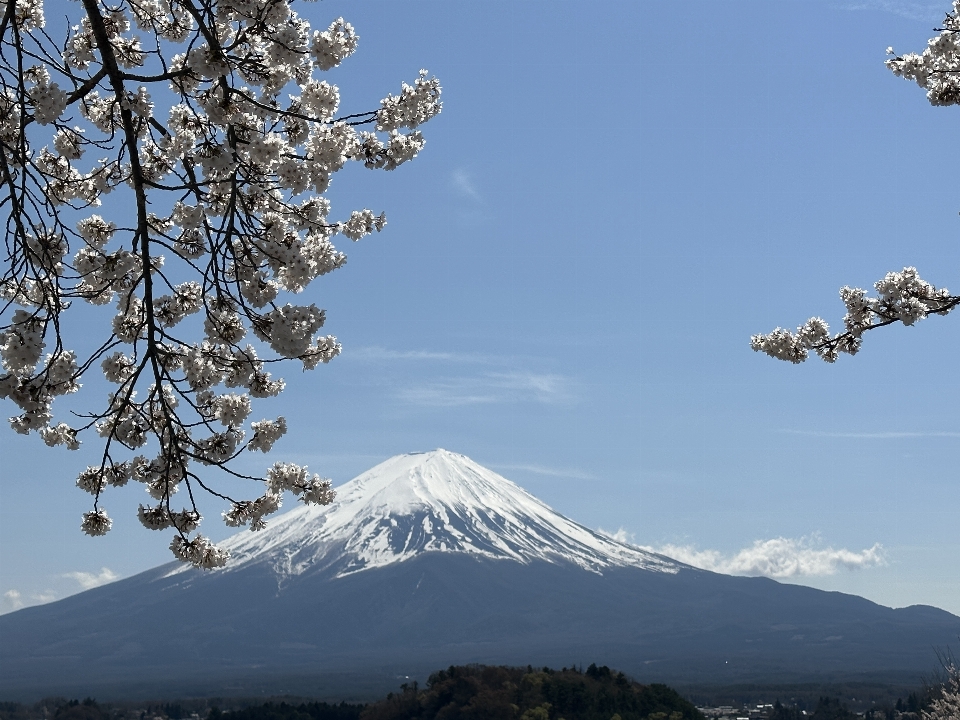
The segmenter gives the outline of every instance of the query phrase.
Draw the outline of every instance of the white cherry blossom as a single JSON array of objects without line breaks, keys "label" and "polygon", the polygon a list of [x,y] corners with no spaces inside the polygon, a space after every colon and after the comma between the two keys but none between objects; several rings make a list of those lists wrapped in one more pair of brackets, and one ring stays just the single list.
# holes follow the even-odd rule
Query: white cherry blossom
[{"label": "white cherry blossom", "polygon": [[874,285],[879,297],[871,298],[864,289],[843,287],[839,295],[848,309],[844,319],[844,331],[831,336],[827,323],[819,317],[811,318],[794,332],[779,327],[765,335],[754,335],[751,339],[751,348],[781,360],[799,363],[808,358],[808,351],[812,350],[827,362],[834,362],[840,353],[855,354],[861,349],[863,332],[897,322],[909,326],[931,314],[945,315],[960,304],[960,297],[951,295],[946,288],[938,289],[921,279],[915,268],[909,267],[900,272],[889,273]]},{"label": "white cherry blossom", "polygon": [[[930,315],[946,315],[960,304],[960,295],[953,295],[945,288],[937,288],[920,278],[916,268],[908,267],[899,272],[891,272],[875,283],[877,297],[870,297],[864,289],[844,287],[839,292],[847,311],[842,332],[831,335],[826,322],[819,318],[811,318],[794,332],[779,327],[767,334],[751,336],[751,347],[772,357],[796,363],[804,362],[811,350],[828,362],[834,362],[841,353],[854,355],[861,349],[864,332],[895,323],[911,326]],[[939,35],[931,39],[923,52],[897,56],[892,46],[887,48],[887,54],[896,56],[886,60],[886,65],[895,75],[913,80],[927,91],[928,101],[935,106],[960,105],[960,0],[953,0],[952,11],[946,15]]]},{"label": "white cherry blossom", "polygon": [[933,688],[933,696],[928,708],[921,711],[921,720],[955,720],[960,717],[960,668],[953,661],[943,658],[943,668],[945,676],[943,682]]},{"label": "white cherry blossom", "polygon": [[[152,498],[137,513],[145,528],[173,532],[170,549],[177,558],[205,569],[223,566],[228,556],[196,531],[202,519],[196,498],[207,488],[229,525],[261,529],[289,491],[305,502],[325,504],[334,499],[330,482],[288,463],[277,463],[260,477],[239,473],[232,464],[242,452],[270,452],[287,432],[287,419],[250,421],[255,400],[276,397],[286,385],[271,365],[290,358],[310,370],[335,358],[342,350],[334,335],[319,335],[327,316],[311,299],[289,303],[286,293],[308,293],[314,280],[344,266],[347,256],[334,245],[339,234],[353,241],[385,228],[385,214],[364,208],[334,211],[325,194],[333,175],[353,161],[371,169],[393,170],[415,158],[426,146],[419,127],[442,110],[440,83],[424,70],[397,94],[361,105],[320,73],[342,64],[358,47],[358,34],[343,17],[316,31],[294,11],[290,0],[88,0],[71,8],[69,37],[58,47],[44,29],[43,0],[15,0],[0,37],[0,182],[10,214],[6,262],[0,281],[0,397],[18,408],[9,425],[20,434],[36,433],[46,446],[77,449],[85,436],[100,437],[103,461],[79,471],[75,486],[93,496],[93,509],[83,515],[81,530],[90,536],[104,535],[113,523],[99,504],[108,493],[133,481]],[[62,422],[53,415],[55,398],[80,390],[82,376],[93,369],[113,385],[105,403]],[[104,321],[92,353],[82,358],[67,346],[73,340],[72,303],[93,305]],[[249,499],[234,498],[214,488],[220,472],[253,484]],[[183,488],[189,506],[174,510],[170,498]],[[905,318],[918,309],[900,299]],[[11,58],[30,58],[22,69]]]}]

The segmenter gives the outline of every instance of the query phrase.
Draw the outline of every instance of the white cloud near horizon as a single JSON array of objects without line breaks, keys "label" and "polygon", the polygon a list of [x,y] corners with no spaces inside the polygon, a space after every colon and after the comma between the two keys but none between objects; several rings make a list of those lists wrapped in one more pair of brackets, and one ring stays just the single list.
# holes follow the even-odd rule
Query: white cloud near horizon
[{"label": "white cloud near horizon", "polygon": [[[821,547],[817,536],[796,539],[780,537],[766,540],[757,540],[751,545],[732,554],[725,554],[715,550],[700,550],[692,545],[665,544],[656,547],[648,546],[638,546],[646,550],[658,553],[698,568],[729,575],[761,576],[779,579],[836,575],[840,570],[855,571],[885,565],[886,561],[882,545],[878,543],[859,552],[843,548]],[[625,531],[621,528],[617,533],[606,535],[627,543]]]},{"label": "white cloud near horizon", "polygon": [[81,572],[80,571],[64,573],[63,577],[72,579],[79,583],[83,590],[91,589],[108,583],[118,579],[119,575],[106,567],[102,567],[100,573]]},{"label": "white cloud near horizon", "polygon": [[621,543],[635,545],[634,534],[629,532],[621,526],[617,531],[613,532],[607,531],[602,528],[598,528],[597,531],[601,534],[609,538]]},{"label": "white cloud near horizon", "polygon": [[536,402],[549,404],[567,401],[573,398],[567,378],[558,374],[525,372],[488,373],[480,376],[444,379],[401,389],[396,393],[399,399],[412,404],[436,407],[450,407],[480,404],[520,402]]},{"label": "white cloud near horizon", "polygon": [[56,593],[51,590],[31,594],[28,598],[24,598],[23,594],[17,589],[12,589],[5,592],[0,597],[0,615],[10,613],[25,607],[48,603],[57,599]]},{"label": "white cloud near horizon", "polygon": [[25,604],[19,591],[15,589],[11,589],[4,593],[0,602],[0,614],[14,611],[24,607]]}]

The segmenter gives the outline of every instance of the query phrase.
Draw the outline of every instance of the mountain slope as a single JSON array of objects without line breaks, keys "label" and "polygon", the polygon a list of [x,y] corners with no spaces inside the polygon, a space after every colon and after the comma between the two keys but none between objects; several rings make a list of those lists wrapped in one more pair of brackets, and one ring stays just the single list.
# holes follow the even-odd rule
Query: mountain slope
[{"label": "mountain slope", "polygon": [[562,666],[595,662],[617,667],[643,681],[722,683],[883,678],[913,682],[936,665],[934,650],[960,637],[960,618],[929,606],[893,610],[857,597],[753,578],[730,577],[698,570],[603,537],[559,515],[505,479],[454,453],[438,452],[394,458],[343,486],[336,504],[327,508],[300,508],[276,519],[266,531],[241,533],[227,542],[234,559],[226,569],[203,573],[174,563],[54,603],[0,616],[0,698],[35,698],[45,694],[93,694],[98,697],[333,692],[356,673],[383,678],[386,689],[397,685],[397,677],[422,676],[440,667],[473,662]]}]

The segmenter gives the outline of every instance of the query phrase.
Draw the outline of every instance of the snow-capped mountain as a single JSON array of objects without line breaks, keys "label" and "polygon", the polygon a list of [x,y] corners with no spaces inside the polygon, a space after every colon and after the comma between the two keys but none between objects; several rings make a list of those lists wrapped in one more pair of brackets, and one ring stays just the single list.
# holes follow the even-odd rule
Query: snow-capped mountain
[{"label": "snow-capped mountain", "polygon": [[608,538],[562,516],[512,482],[459,454],[441,449],[392,457],[337,489],[337,499],[329,506],[302,506],[274,519],[264,531],[239,533],[222,544],[232,555],[225,572],[236,572],[253,563],[268,563],[279,575],[294,576],[313,571],[333,571],[338,577],[411,559],[424,552],[462,553],[491,559],[533,562],[568,563],[597,572],[610,567],[634,567],[675,574],[681,565],[669,559]]},{"label": "snow-capped mountain", "polygon": [[602,536],[557,513],[513,483],[461,455],[439,451],[394,457],[340,487],[336,501],[328,507],[301,507],[276,518],[262,531],[243,530],[224,543],[233,556],[226,568],[206,572],[174,562],[58,601],[0,616],[0,698],[32,701],[44,696],[151,697],[280,694],[340,696],[353,687],[361,696],[382,695],[407,677],[422,679],[448,664],[477,663],[547,666],[607,664],[644,681],[719,683],[865,679],[911,683],[937,665],[935,651],[960,636],[960,618],[933,607],[886,608],[859,597],[783,584],[764,578],[731,577],[699,570]]}]

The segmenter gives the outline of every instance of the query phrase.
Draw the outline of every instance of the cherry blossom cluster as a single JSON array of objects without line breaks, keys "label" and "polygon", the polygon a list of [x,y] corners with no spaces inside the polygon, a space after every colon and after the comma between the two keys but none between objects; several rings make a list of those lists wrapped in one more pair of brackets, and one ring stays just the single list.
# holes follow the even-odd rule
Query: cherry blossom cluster
[{"label": "cherry blossom cluster", "polygon": [[[768,334],[751,336],[751,349],[778,359],[797,363],[804,362],[812,351],[827,362],[834,362],[841,353],[856,354],[862,346],[863,333],[872,329],[898,323],[909,326],[931,314],[945,315],[960,304],[960,296],[953,296],[944,288],[938,289],[920,278],[915,268],[908,267],[899,272],[892,272],[876,283],[877,297],[869,297],[864,289],[845,287],[841,289],[840,296],[847,310],[844,320],[844,331],[831,336],[828,324],[819,317],[812,317],[794,331],[778,327]],[[960,0],[954,0],[952,13],[947,13],[940,34],[928,42],[928,47],[920,54],[912,53],[887,59],[886,65],[895,75],[913,80],[926,89],[930,103],[939,106],[960,104]],[[888,55],[897,55],[892,48],[887,48]]]},{"label": "cherry blossom cluster", "polygon": [[954,720],[960,717],[960,669],[952,662],[944,662],[946,677],[944,681],[936,691],[929,707],[921,712],[921,720]]},{"label": "cherry blossom cluster", "polygon": [[[316,74],[335,69],[358,48],[358,34],[342,17],[316,31],[283,0],[81,0],[82,15],[59,47],[45,30],[43,0],[16,0],[0,22],[0,202],[7,216],[5,265],[0,284],[0,396],[19,408],[10,426],[21,434],[37,433],[46,445],[78,449],[82,438],[94,433],[102,440],[102,461],[79,472],[75,485],[93,496],[93,510],[84,514],[81,527],[89,536],[106,534],[113,523],[99,502],[105,490],[139,482],[151,499],[137,514],[146,529],[174,531],[171,550],[178,559],[206,568],[224,565],[228,556],[196,531],[201,521],[194,490],[204,490],[227,503],[226,524],[260,529],[288,491],[307,503],[329,504],[335,496],[329,482],[295,465],[277,462],[259,479],[234,470],[234,462],[244,451],[268,452],[287,431],[286,418],[257,419],[252,400],[277,396],[285,386],[267,367],[295,359],[307,370],[334,359],[342,349],[335,337],[321,333],[327,315],[315,304],[289,302],[282,295],[303,293],[314,280],[345,265],[346,257],[333,243],[339,235],[354,242],[385,227],[385,215],[360,208],[337,220],[325,196],[334,174],[353,161],[371,169],[393,170],[416,157],[425,145],[419,127],[442,111],[440,84],[424,70],[370,111],[341,114],[341,88]],[[97,367],[114,387],[105,406],[70,423],[54,421],[53,399],[79,391],[82,376]],[[70,305],[78,300],[110,312],[96,350],[82,359],[67,347]],[[214,488],[211,471],[261,483],[263,490],[252,500],[232,498]],[[100,207],[112,193],[115,213],[111,220]],[[187,498],[181,507],[171,502],[181,488]]]},{"label": "cherry blossom cluster", "polygon": [[235,502],[229,511],[223,513],[225,524],[235,527],[250,524],[251,529],[257,530],[265,526],[264,516],[274,512],[281,506],[283,491],[290,491],[306,503],[325,504],[331,503],[335,496],[329,480],[321,478],[315,474],[311,477],[308,473],[306,467],[288,463],[277,463],[268,470],[266,481],[267,485],[266,492],[260,497],[252,501]]},{"label": "cherry blossom cluster", "polygon": [[[921,53],[910,53],[887,60],[886,64],[896,75],[914,81],[927,91],[928,100],[934,106],[944,106],[960,104],[960,0],[954,0],[952,12],[946,15],[940,34],[936,37],[929,40],[927,48]],[[897,55],[891,46],[887,51],[889,55]]]},{"label": "cherry blossom cluster", "polygon": [[769,334],[751,336],[751,348],[772,357],[796,363],[806,360],[811,350],[825,361],[834,362],[840,353],[857,354],[862,344],[862,334],[869,330],[898,322],[909,326],[931,314],[946,315],[960,303],[960,297],[951,296],[948,290],[936,288],[920,278],[915,268],[909,267],[900,272],[892,272],[876,283],[877,297],[869,297],[864,289],[845,287],[841,289],[840,296],[847,310],[844,320],[844,331],[831,336],[828,324],[819,317],[810,318],[794,332],[778,327]]}]

